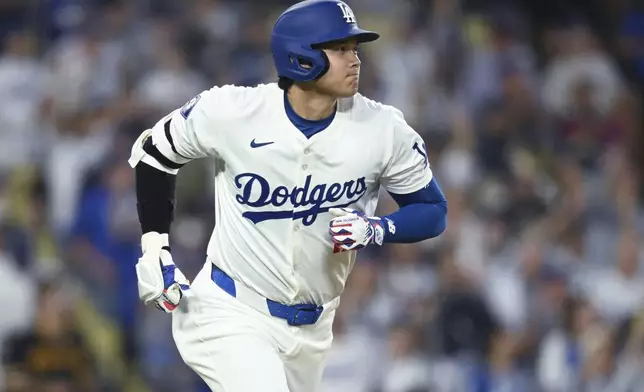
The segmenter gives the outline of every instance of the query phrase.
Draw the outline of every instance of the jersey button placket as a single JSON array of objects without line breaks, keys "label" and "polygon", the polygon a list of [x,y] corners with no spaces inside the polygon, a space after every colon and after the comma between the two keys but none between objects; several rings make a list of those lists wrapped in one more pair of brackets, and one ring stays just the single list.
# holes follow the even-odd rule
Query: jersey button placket
[{"label": "jersey button placket", "polygon": [[303,152],[303,161],[301,167],[301,168],[303,171],[307,171],[309,167],[310,166],[306,163],[307,157],[311,152],[311,151],[310,147],[305,147],[304,151]]},{"label": "jersey button placket", "polygon": [[[301,226],[299,223],[295,223],[293,227],[294,236],[298,237],[297,236],[297,235],[301,228]],[[293,257],[293,267],[294,269],[298,267],[299,263],[297,257]],[[298,253],[295,251],[297,250],[297,246],[293,248],[294,253]],[[300,242],[298,241],[296,240],[296,242]]]},{"label": "jersey button placket", "polygon": [[[307,176],[308,176],[307,171],[310,168],[306,161],[307,155],[309,155],[311,151],[309,147],[305,147],[303,151],[303,155],[301,157],[300,164],[301,162],[300,169],[301,167],[299,186],[304,186],[305,181]],[[302,227],[299,221],[295,221],[293,228],[293,232],[296,237]],[[297,268],[298,264],[297,256],[293,258],[293,268]]]}]

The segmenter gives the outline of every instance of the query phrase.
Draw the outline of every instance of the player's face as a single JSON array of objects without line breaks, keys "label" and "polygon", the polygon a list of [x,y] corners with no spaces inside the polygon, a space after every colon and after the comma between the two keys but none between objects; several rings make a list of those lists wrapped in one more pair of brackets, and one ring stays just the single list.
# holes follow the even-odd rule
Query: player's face
[{"label": "player's face", "polygon": [[353,39],[326,45],[322,48],[328,58],[330,64],[329,69],[322,78],[319,79],[316,84],[317,89],[322,93],[336,97],[351,97],[358,91],[359,83],[359,75],[361,62],[358,57],[358,45],[357,40]]}]

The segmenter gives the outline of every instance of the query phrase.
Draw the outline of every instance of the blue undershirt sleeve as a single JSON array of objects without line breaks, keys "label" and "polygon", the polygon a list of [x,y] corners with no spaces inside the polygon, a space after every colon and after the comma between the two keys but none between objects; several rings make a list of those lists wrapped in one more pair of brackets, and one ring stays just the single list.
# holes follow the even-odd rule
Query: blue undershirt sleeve
[{"label": "blue undershirt sleeve", "polygon": [[447,221],[447,201],[439,186],[438,182],[433,178],[427,186],[415,192],[408,194],[390,194],[400,208],[396,212],[383,217],[385,230],[384,242],[391,243],[412,243],[439,236],[446,229]]}]

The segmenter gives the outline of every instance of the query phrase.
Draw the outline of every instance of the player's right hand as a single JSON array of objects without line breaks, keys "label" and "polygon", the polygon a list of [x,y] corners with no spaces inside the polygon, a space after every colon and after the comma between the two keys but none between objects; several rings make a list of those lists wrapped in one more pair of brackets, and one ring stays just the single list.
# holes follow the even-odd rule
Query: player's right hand
[{"label": "player's right hand", "polygon": [[189,282],[174,263],[170,251],[168,235],[155,232],[148,232],[142,236],[141,244],[143,253],[135,267],[137,273],[139,297],[146,305],[152,303],[159,309],[167,313],[171,313],[175,310],[183,296],[183,292],[190,289]]}]

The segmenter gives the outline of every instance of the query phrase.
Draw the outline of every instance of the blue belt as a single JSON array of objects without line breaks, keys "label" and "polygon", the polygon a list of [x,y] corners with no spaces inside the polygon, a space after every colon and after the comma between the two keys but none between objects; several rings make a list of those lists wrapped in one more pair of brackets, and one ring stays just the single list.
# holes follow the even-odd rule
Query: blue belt
[{"label": "blue belt", "polygon": [[[307,304],[287,305],[279,303],[269,299],[264,299],[267,306],[268,314],[286,320],[289,325],[296,326],[315,324],[324,310],[323,306],[312,304]],[[212,263],[211,279],[223,290],[233,297],[237,297],[236,282],[222,270]]]}]

